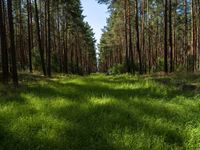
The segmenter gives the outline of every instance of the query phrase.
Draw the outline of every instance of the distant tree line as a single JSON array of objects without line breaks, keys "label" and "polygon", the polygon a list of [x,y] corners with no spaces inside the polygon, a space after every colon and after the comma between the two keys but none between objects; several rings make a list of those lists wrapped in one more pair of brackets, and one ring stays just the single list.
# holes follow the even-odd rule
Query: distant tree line
[{"label": "distant tree line", "polygon": [[99,3],[105,3],[109,5],[109,9],[111,14],[107,21],[107,25],[103,30],[103,34],[99,46],[100,53],[99,60],[99,68],[101,72],[106,72],[116,66],[119,66],[125,72],[134,73],[139,72],[140,74],[164,71],[165,72],[184,71],[188,71],[192,72],[200,70],[200,0],[99,0]]},{"label": "distant tree line", "polygon": [[97,70],[95,41],[94,34],[88,23],[84,21],[84,17],[82,14],[82,10],[80,0],[68,0],[67,1],[59,0],[0,0],[0,57],[1,55],[0,63],[2,67],[2,82],[7,85],[11,76],[16,87],[18,84],[18,71],[29,70],[31,73],[36,70],[39,71],[41,70],[45,76],[51,76],[52,72],[79,74],[88,74]]}]

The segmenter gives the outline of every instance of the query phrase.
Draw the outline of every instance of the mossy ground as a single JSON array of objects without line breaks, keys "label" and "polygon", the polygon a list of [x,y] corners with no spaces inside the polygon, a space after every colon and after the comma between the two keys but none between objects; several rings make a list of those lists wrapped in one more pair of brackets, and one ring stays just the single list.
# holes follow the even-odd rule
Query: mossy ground
[{"label": "mossy ground", "polygon": [[18,90],[8,87],[0,86],[0,149],[5,150],[107,150],[160,150],[175,149],[179,150],[184,149],[192,149],[196,150],[200,149],[200,93],[196,90],[190,90],[186,91],[179,88],[185,84],[194,84],[198,86],[200,82],[200,75],[173,75],[168,77],[148,76],[133,76],[129,75],[109,76],[99,74],[84,77],[76,76],[60,76],[49,79],[34,75],[20,75],[21,85]]}]

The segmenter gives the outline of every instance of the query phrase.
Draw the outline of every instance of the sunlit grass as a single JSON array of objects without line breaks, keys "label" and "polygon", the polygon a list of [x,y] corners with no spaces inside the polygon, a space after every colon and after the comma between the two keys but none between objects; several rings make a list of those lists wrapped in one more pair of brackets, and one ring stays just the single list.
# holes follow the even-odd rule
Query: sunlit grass
[{"label": "sunlit grass", "polygon": [[179,150],[184,149],[200,149],[200,97],[198,91],[183,91],[175,84],[181,80],[188,83],[194,83],[198,85],[200,80],[197,75],[181,76],[160,77],[123,75],[115,76],[107,76],[100,74],[85,77],[73,76],[59,76],[49,79],[39,76],[22,75],[21,80],[21,85],[19,89],[14,89],[11,87],[5,87],[0,84],[0,149],[11,150],[15,149],[24,150],[30,149],[53,150],[57,149],[82,150],[111,150],[154,149],[152,150],[175,149]]}]

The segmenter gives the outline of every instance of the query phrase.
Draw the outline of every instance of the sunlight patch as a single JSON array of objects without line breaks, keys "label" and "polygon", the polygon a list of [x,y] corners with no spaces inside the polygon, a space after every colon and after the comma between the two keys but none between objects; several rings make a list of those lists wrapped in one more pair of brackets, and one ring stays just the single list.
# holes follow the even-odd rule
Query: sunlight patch
[{"label": "sunlight patch", "polygon": [[13,106],[15,105],[9,105],[5,106],[0,106],[0,114],[3,113],[1,114],[7,113],[13,111],[15,107]]},{"label": "sunlight patch", "polygon": [[71,102],[64,99],[57,99],[59,100],[50,101],[49,103],[52,108],[64,108],[68,106],[72,106],[74,103],[75,102]]},{"label": "sunlight patch", "polygon": [[10,127],[10,132],[23,141],[29,140],[27,141],[39,139],[40,140],[55,140],[59,138],[61,133],[66,129],[73,128],[73,124],[70,122],[61,120],[52,116],[49,116],[41,114],[42,115],[35,115],[31,116],[21,117],[16,120],[13,121]]},{"label": "sunlight patch", "polygon": [[42,101],[38,99],[34,98],[29,102],[31,106],[35,108],[35,109],[39,111],[43,109],[45,109],[45,101]]},{"label": "sunlight patch", "polygon": [[9,116],[10,117],[13,117],[17,112],[17,110],[18,106],[14,103],[10,105],[5,106],[7,105],[3,106],[0,106],[0,117],[3,116],[1,117],[6,117],[7,120]]},{"label": "sunlight patch", "polygon": [[162,138],[158,138],[157,136],[153,136],[148,134],[143,130],[136,130],[126,127],[123,130],[119,128],[115,128],[109,135],[109,139],[108,140],[116,146],[114,147],[119,147],[119,149],[132,149],[134,146],[134,149],[152,149],[153,146],[154,148],[155,149],[164,149],[161,147],[167,147],[167,145],[164,145],[164,139]]},{"label": "sunlight patch", "polygon": [[200,148],[200,126],[199,126],[195,128],[191,127],[193,126],[188,126],[187,128],[187,132],[188,136],[187,140],[186,144],[187,142],[186,147],[189,149],[193,149],[195,150]]},{"label": "sunlight patch", "polygon": [[92,97],[89,101],[91,104],[96,105],[101,105],[112,104],[116,101],[112,98],[108,97],[104,97],[100,98]]}]

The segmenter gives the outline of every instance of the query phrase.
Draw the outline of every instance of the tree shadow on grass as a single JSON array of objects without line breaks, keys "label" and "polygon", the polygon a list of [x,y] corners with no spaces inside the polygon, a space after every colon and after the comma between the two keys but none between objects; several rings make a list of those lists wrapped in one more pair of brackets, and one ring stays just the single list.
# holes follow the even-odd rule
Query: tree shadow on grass
[{"label": "tree shadow on grass", "polygon": [[[120,84],[121,82],[122,81],[118,82],[112,81],[113,85],[113,88],[112,86],[102,85],[102,82],[92,81],[84,81],[85,83],[86,84],[69,83],[56,83],[53,81],[51,81],[54,90],[62,96],[73,95],[79,94],[82,98],[93,95],[93,96],[98,97],[100,98],[104,96],[108,96],[113,97],[120,100],[124,100],[132,98],[151,99],[159,100],[162,99],[166,100],[170,100],[178,96],[182,96],[186,98],[190,98],[194,96],[192,93],[185,93],[180,90],[176,89],[168,89],[165,91],[161,90],[163,89],[158,90],[156,90],[160,88],[154,86],[146,87],[142,87],[131,89],[127,89],[126,87],[122,89],[115,88],[119,82]],[[54,94],[42,92],[41,95],[44,94],[44,96],[48,96],[48,94],[52,95],[56,95]],[[69,92],[63,94],[62,90],[63,91],[67,89],[68,91]],[[40,88],[35,87],[35,91],[36,90]],[[130,84],[134,84],[137,82],[134,82]],[[48,91],[48,88],[45,90]]]},{"label": "tree shadow on grass", "polygon": [[[41,86],[37,85],[38,86],[29,87],[28,90],[29,93],[34,95],[45,100],[52,100],[55,98],[60,98],[79,103],[88,103],[90,97],[91,98],[95,98],[100,99],[106,97],[113,99],[115,99],[118,101],[126,104],[135,106],[136,108],[139,107],[142,111],[151,116],[156,115],[162,118],[170,119],[174,119],[171,121],[178,122],[179,120],[176,119],[181,117],[177,115],[179,114],[176,112],[168,109],[164,104],[171,101],[175,98],[181,96],[187,98],[192,98],[194,95],[191,93],[183,93],[182,91],[178,90],[166,90],[168,91],[164,93],[161,91],[156,91],[156,88],[154,87],[131,89],[114,89],[107,86],[104,86],[94,82],[91,83],[93,84],[83,84],[69,83],[65,83],[65,84],[52,81],[51,82],[52,87],[45,86]],[[154,101],[158,101],[162,100],[163,101],[163,105],[151,105],[147,103],[149,99]],[[180,120],[183,119],[182,118],[190,120],[192,119],[184,118],[187,116],[183,116]],[[178,105],[185,107],[185,106],[181,104],[175,104]],[[133,100],[136,98],[138,101]]]},{"label": "tree shadow on grass", "polygon": [[198,90],[199,93],[199,83],[200,81],[199,74],[176,74],[172,76],[167,77],[169,76],[167,76],[154,78],[152,80],[159,84],[163,85],[170,88],[175,88],[180,91],[184,93],[193,94]]},{"label": "tree shadow on grass", "polygon": [[[189,119],[174,112],[161,105],[160,106],[145,104],[144,101],[149,98],[151,99],[158,100],[162,99],[169,100],[177,96],[189,96],[186,94],[180,93],[176,91],[170,91],[166,94],[157,92],[155,92],[153,88],[123,89],[113,89],[106,86],[102,86],[97,84],[86,84],[64,83],[66,84],[52,82],[52,89],[44,86],[40,87],[33,87],[29,88],[31,93],[42,98],[51,99],[56,97],[60,97],[69,100],[76,101],[78,105],[72,107],[74,108],[65,107],[52,110],[52,113],[56,113],[57,116],[63,119],[69,120],[81,126],[81,129],[76,129],[76,135],[71,137],[67,136],[67,139],[73,143],[73,141],[78,142],[74,145],[85,145],[82,143],[88,143],[85,148],[92,144],[102,145],[98,143],[95,143],[94,139],[99,136],[100,137],[95,140],[105,141],[104,140],[109,137],[106,134],[109,134],[115,126],[119,126],[122,130],[127,127],[133,130],[133,131],[144,130],[146,133],[162,137],[165,137],[165,142],[169,144],[183,146],[184,139],[182,135],[177,132],[177,129],[171,129],[164,126],[154,124],[152,125],[145,121],[141,119],[144,115],[154,118],[161,119],[166,119],[173,122],[178,129],[182,119]],[[140,108],[139,110],[142,115],[137,116],[137,115],[130,112],[119,107],[114,107],[111,105],[101,105],[94,107],[85,109],[80,109],[79,103],[88,104],[88,97],[92,97],[99,98],[107,97],[115,99],[118,101],[131,105],[131,108],[134,109]],[[134,101],[134,98],[141,99],[142,103]],[[69,88],[71,90],[64,92],[65,88]],[[103,127],[107,128],[106,129],[105,134],[103,133]],[[89,141],[84,138],[85,136],[89,138]],[[99,135],[104,135],[105,139],[101,136]],[[102,130],[97,133],[98,129]],[[181,118],[180,120],[176,120],[177,118]],[[80,137],[78,141],[75,140]],[[93,142],[88,142],[91,140]]]},{"label": "tree shadow on grass", "polygon": [[[91,79],[84,80],[84,84],[73,83],[69,82],[65,83],[49,80],[45,85],[37,84],[26,87],[23,92],[28,93],[40,98],[41,102],[43,100],[52,101],[56,98],[61,98],[65,100],[77,102],[70,106],[64,107],[57,107],[59,108],[48,107],[50,114],[61,120],[72,122],[75,126],[74,128],[63,128],[61,133],[58,133],[59,139],[54,141],[48,140],[41,140],[34,138],[27,139],[29,142],[25,142],[19,138],[14,138],[9,141],[8,137],[2,137],[3,141],[7,141],[11,146],[18,145],[14,143],[17,141],[20,149],[64,149],[79,150],[77,149],[86,150],[98,150],[105,149],[103,150],[131,149],[127,145],[114,142],[112,135],[114,129],[119,130],[121,138],[123,138],[123,133],[126,129],[130,130],[130,135],[134,136],[134,133],[139,132],[145,132],[145,135],[149,135],[148,140],[157,137],[164,139],[164,144],[171,146],[171,148],[175,145],[184,148],[184,135],[180,134],[181,120],[193,120],[186,117],[185,116],[172,111],[162,105],[153,105],[145,102],[149,99],[157,101],[162,99],[164,103],[178,96],[182,96],[188,98],[192,96],[178,91],[179,90],[169,90],[165,93],[161,91],[156,92],[155,88],[151,87],[131,89],[117,89],[110,86],[103,85],[100,83],[104,82],[115,85],[124,83],[122,79],[115,81]],[[114,103],[98,104],[91,104],[89,98],[107,98],[114,99]],[[157,122],[145,120],[144,117],[148,117],[150,119],[159,120],[166,120],[173,123],[173,128],[167,126],[167,124],[157,124]],[[153,148],[148,146],[144,140],[142,144],[144,149]],[[133,84],[136,83],[133,81],[127,81]],[[32,134],[38,134],[34,130]],[[2,134],[7,134],[7,132],[3,132]],[[137,138],[135,142],[138,143]],[[159,142],[154,144],[160,144]]]},{"label": "tree shadow on grass", "polygon": [[24,87],[15,88],[11,86],[2,86],[4,87],[0,87],[0,105],[3,104],[7,104],[8,102],[12,103],[12,102],[24,104],[25,102],[25,98],[22,97],[21,94],[24,90]]},{"label": "tree shadow on grass", "polygon": [[[14,136],[0,124],[0,149],[3,150],[9,150],[16,149],[20,149],[20,147],[17,147],[17,143],[19,142],[19,139]],[[11,143],[13,144],[11,147]]]},{"label": "tree shadow on grass", "polygon": [[[136,132],[144,131],[146,135],[151,135],[146,138],[151,138],[151,136],[155,136],[162,138],[164,138],[165,144],[183,146],[184,138],[176,129],[168,127],[165,125],[158,125],[155,123],[151,123],[142,119],[144,117],[140,114],[138,114],[125,109],[122,107],[113,105],[106,104],[108,105],[101,105],[90,107],[87,109],[71,109],[65,108],[59,109],[55,111],[57,116],[73,122],[81,127],[81,132],[74,132],[74,136],[70,137],[70,141],[76,141],[77,136],[83,137],[75,144],[85,143],[89,143],[86,145],[90,145],[95,144],[101,146],[93,149],[106,149],[106,147],[102,147],[101,139],[99,139],[99,136],[102,137],[114,147],[116,146],[112,138],[111,140],[112,135],[112,131],[115,129],[122,133],[122,137],[125,129],[129,129],[132,136]],[[82,148],[87,150],[87,146]],[[146,143],[143,143],[144,148]],[[69,115],[74,113],[75,115]],[[66,117],[66,114],[70,114],[68,115]],[[145,148],[150,148],[149,146]],[[83,134],[84,136],[80,135]],[[126,148],[126,146],[123,147]]]}]

